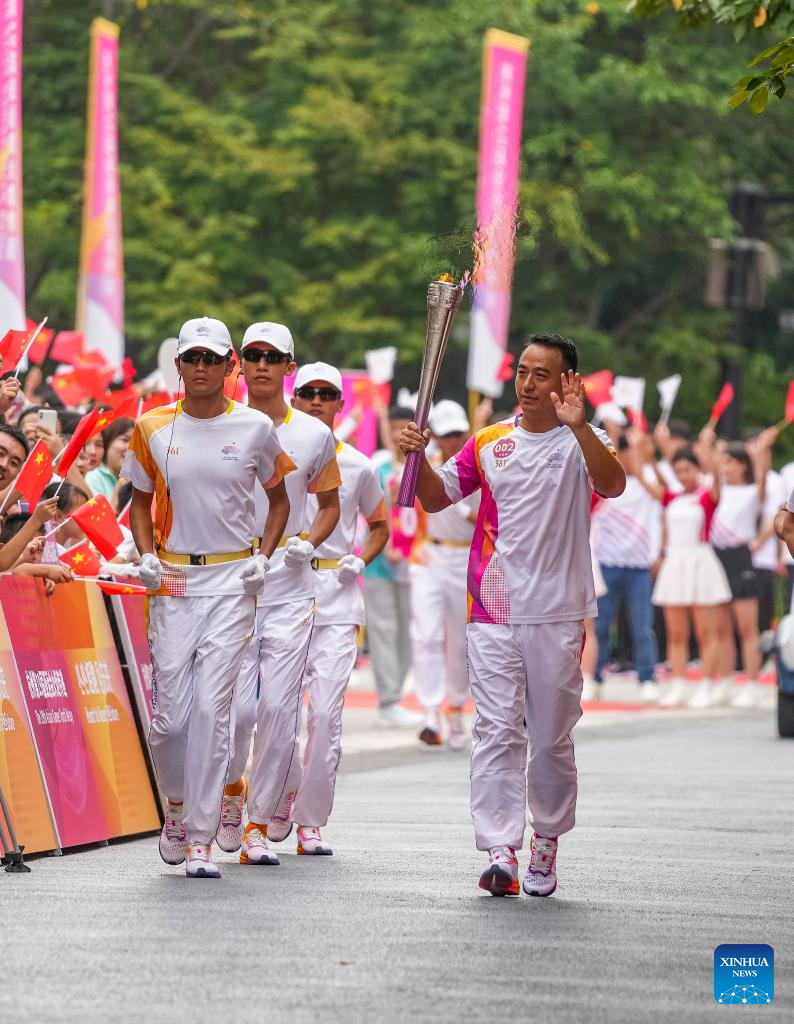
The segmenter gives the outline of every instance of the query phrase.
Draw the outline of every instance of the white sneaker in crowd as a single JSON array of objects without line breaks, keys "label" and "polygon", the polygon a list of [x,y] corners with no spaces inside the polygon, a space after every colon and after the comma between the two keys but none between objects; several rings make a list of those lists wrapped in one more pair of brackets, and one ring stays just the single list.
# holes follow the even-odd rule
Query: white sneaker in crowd
[{"label": "white sneaker in crowd", "polygon": [[159,843],[159,852],[162,859],[167,865],[179,865],[185,861],[186,834],[183,821],[183,805],[168,800],[165,812],[165,823],[161,832]]},{"label": "white sneaker in crowd", "polygon": [[602,685],[595,682],[592,676],[584,676],[581,700],[583,702],[589,702],[599,700],[601,696]]},{"label": "white sneaker in crowd", "polygon": [[715,681],[711,693],[711,698],[712,706],[717,707],[724,706],[730,704],[735,691],[733,684],[732,679],[729,677]]},{"label": "white sneaker in crowd", "polygon": [[242,837],[240,859],[241,864],[278,866],[280,863],[279,857],[269,848],[267,841],[267,829],[249,822],[246,826]]},{"label": "white sneaker in crowd", "polygon": [[489,850],[490,862],[488,867],[481,875],[478,883],[480,888],[490,892],[493,896],[519,895],[520,889],[518,878],[518,861],[514,848],[507,846],[500,846]]},{"label": "white sneaker in crowd", "polygon": [[447,738],[447,744],[451,750],[460,750],[465,748],[469,741],[470,735],[463,712],[456,710],[449,710],[447,713],[448,733]]},{"label": "white sneaker in crowd", "polygon": [[211,844],[198,844],[189,844],[186,849],[185,869],[187,877],[198,878],[221,878],[220,868],[211,860]]},{"label": "white sneaker in crowd", "polygon": [[293,827],[293,823],[291,819],[291,814],[292,804],[296,794],[294,793],[288,793],[282,799],[267,828],[267,837],[272,841],[277,843],[282,842],[291,834]]},{"label": "white sneaker in crowd", "polygon": [[640,683],[640,700],[645,703],[657,703],[662,693],[660,684],[653,680],[649,680]]},{"label": "white sneaker in crowd", "polygon": [[247,783],[243,780],[244,789],[241,794],[235,795],[224,793],[222,800],[221,817],[216,839],[219,848],[228,853],[235,853],[240,849],[244,825],[243,820],[245,803],[247,792]]},{"label": "white sneaker in crowd", "polygon": [[752,681],[748,681],[738,689],[738,691],[730,702],[732,707],[746,709],[756,707],[760,695],[758,682]]},{"label": "white sneaker in crowd", "polygon": [[688,687],[684,680],[679,677],[664,685],[661,689],[661,695],[658,701],[658,705],[664,707],[671,707],[680,706],[686,703],[688,694]]},{"label": "white sneaker in crowd", "polygon": [[297,831],[297,837],[298,841],[297,850],[297,855],[310,855],[329,856],[333,854],[333,851],[329,844],[323,842],[321,837],[320,828],[315,826],[298,826]]},{"label": "white sneaker in crowd", "polygon": [[522,885],[524,891],[527,895],[544,897],[551,895],[557,888],[556,861],[558,842],[557,838],[547,838],[534,833],[531,842],[531,858],[524,877]]},{"label": "white sneaker in crowd", "polygon": [[697,688],[695,692],[689,700],[687,706],[692,709],[705,709],[713,706],[714,702],[713,684],[712,680],[708,678],[704,678]]},{"label": "white sneaker in crowd", "polygon": [[413,712],[403,707],[398,702],[385,707],[381,707],[376,718],[376,725],[388,728],[396,728],[400,727],[411,728],[417,728],[424,720],[422,715]]}]

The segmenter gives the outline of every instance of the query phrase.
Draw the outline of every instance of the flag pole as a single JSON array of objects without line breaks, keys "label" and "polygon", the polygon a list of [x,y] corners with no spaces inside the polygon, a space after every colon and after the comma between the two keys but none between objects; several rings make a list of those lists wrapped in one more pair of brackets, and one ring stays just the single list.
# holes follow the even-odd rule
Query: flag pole
[{"label": "flag pole", "polygon": [[23,363],[41,331],[48,321],[48,317],[46,315],[38,325],[20,358],[14,373],[14,379],[19,379],[19,374],[22,363]]},{"label": "flag pole", "polygon": [[70,516],[66,518],[55,527],[43,535],[42,539],[45,540],[57,533],[61,528],[71,521],[73,517]]}]

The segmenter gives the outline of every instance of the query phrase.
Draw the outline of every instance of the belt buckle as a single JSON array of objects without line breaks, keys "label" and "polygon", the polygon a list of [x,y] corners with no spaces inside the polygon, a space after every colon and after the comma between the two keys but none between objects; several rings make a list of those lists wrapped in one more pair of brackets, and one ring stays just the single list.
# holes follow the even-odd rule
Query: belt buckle
[{"label": "belt buckle", "polygon": [[317,557],[313,557],[310,561],[310,565],[313,570],[317,571],[319,568],[319,560]]},{"label": "belt buckle", "polygon": [[195,555],[191,554],[189,557],[191,566],[204,566],[206,563],[206,555]]}]

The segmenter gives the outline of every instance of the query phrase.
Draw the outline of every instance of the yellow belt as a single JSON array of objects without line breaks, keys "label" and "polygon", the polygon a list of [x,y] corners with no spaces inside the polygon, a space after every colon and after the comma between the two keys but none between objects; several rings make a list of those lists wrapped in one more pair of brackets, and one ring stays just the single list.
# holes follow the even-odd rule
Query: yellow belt
[{"label": "yellow belt", "polygon": [[435,538],[428,537],[425,538],[427,542],[437,546],[441,546],[457,548],[469,548],[472,542],[464,541],[444,540]]},{"label": "yellow belt", "polygon": [[199,555],[175,553],[163,551],[158,551],[158,557],[162,560],[173,564],[184,565],[212,565],[241,560],[252,556],[254,550],[253,546],[241,551],[219,554]]},{"label": "yellow belt", "polygon": [[339,559],[325,559],[313,558],[310,563],[313,570],[329,570],[338,568],[339,563]]},{"label": "yellow belt", "polygon": [[285,547],[289,539],[291,539],[291,536],[298,536],[302,540],[308,540],[308,533],[302,532],[297,535],[283,536],[277,544],[277,548],[281,548]]}]

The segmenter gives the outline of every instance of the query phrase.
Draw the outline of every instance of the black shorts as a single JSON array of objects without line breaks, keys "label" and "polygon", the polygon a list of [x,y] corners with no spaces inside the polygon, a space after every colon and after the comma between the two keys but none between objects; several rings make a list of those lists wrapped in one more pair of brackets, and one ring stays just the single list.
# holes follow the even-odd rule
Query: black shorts
[{"label": "black shorts", "polygon": [[753,565],[750,551],[748,546],[744,545],[740,547],[723,549],[715,548],[715,552],[725,571],[731,591],[733,600],[757,598],[759,594],[759,582],[757,572]]}]

